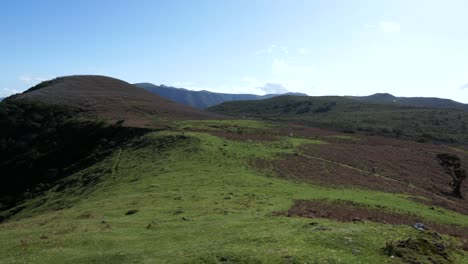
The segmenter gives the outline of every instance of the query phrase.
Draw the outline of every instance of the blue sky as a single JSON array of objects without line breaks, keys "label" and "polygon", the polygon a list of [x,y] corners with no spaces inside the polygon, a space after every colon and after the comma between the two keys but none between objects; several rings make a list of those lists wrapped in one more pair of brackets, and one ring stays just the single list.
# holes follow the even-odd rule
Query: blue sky
[{"label": "blue sky", "polygon": [[117,0],[83,1],[2,1],[2,15],[0,19],[0,97],[24,90],[43,80],[65,75],[86,74],[108,75],[130,82],[149,82],[199,90],[204,89],[218,92],[241,93],[258,93],[291,91],[317,95],[366,95],[378,92],[387,92],[400,96],[433,96],[449,98],[468,103],[468,0],[391,0],[387,1],[329,0],[316,1],[274,0],[219,0],[215,1],[189,0],[156,1],[150,0],[121,1]]}]

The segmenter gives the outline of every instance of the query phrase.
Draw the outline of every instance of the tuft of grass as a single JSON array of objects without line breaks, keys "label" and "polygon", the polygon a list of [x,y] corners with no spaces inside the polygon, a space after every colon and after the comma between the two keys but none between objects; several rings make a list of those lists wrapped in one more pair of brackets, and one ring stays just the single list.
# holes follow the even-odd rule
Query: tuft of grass
[{"label": "tuft of grass", "polygon": [[410,235],[408,238],[399,240],[391,240],[387,241],[385,246],[383,249],[388,256],[399,259],[405,263],[413,263],[430,264],[437,263],[444,264],[457,263],[453,257],[449,254],[450,250],[456,250],[456,249],[451,241],[445,241],[441,236],[434,232],[419,232],[419,233]]}]

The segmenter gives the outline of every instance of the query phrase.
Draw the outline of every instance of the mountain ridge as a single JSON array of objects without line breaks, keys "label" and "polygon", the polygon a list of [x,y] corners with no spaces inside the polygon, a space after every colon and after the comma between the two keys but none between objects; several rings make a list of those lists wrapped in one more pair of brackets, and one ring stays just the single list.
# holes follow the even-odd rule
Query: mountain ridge
[{"label": "mountain ridge", "polygon": [[289,95],[306,96],[306,94],[298,93],[274,94],[259,95],[251,94],[240,94],[218,93],[204,90],[200,91],[194,91],[183,88],[179,88],[163,85],[156,85],[149,83],[134,83],[135,86],[146,90],[173,101],[186,105],[200,109],[204,109],[228,101],[251,100],[258,100],[271,98],[276,96]]}]

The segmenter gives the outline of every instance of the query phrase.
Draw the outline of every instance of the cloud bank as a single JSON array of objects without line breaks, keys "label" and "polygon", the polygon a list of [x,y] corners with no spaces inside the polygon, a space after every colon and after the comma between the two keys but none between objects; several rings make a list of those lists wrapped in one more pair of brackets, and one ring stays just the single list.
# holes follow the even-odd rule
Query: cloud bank
[{"label": "cloud bank", "polygon": [[258,89],[268,94],[281,94],[289,92],[282,84],[276,83],[267,83],[262,87],[258,87]]}]

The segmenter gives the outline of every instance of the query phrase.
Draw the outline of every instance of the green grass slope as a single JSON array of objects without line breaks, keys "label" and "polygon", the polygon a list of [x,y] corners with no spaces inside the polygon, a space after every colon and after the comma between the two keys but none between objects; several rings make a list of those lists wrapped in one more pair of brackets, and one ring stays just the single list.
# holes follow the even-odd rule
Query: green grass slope
[{"label": "green grass slope", "polygon": [[368,133],[414,139],[421,141],[435,141],[468,144],[468,113],[461,110],[455,110],[401,106],[385,104],[378,104],[359,102],[348,98],[327,96],[323,97],[301,97],[283,96],[259,101],[249,101],[227,102],[210,108],[207,110],[218,113],[235,116],[243,116],[261,118],[270,120],[294,122],[316,126],[320,126],[350,132],[360,131]]},{"label": "green grass slope", "polygon": [[[345,223],[324,219],[311,219],[281,216],[275,213],[288,210],[296,199],[339,199],[411,213],[441,224],[454,224],[468,227],[468,216],[438,208],[434,210],[403,195],[355,189],[327,188],[310,184],[279,179],[267,172],[257,170],[251,165],[254,158],[271,159],[296,153],[301,144],[326,144],[324,140],[287,137],[281,137],[273,141],[234,141],[215,136],[205,131],[231,126],[242,130],[268,129],[268,124],[252,121],[184,121],[171,131],[150,133],[129,144],[122,146],[105,159],[65,179],[45,194],[28,200],[21,205],[22,210],[0,225],[0,263],[237,263],[401,263],[403,259],[389,256],[384,249],[392,241],[409,239],[421,233],[410,226],[396,226],[365,221]],[[468,256],[459,249],[460,240],[443,236],[444,246],[450,252],[445,263],[468,263]],[[418,256],[422,263],[429,263],[426,256]]]}]

